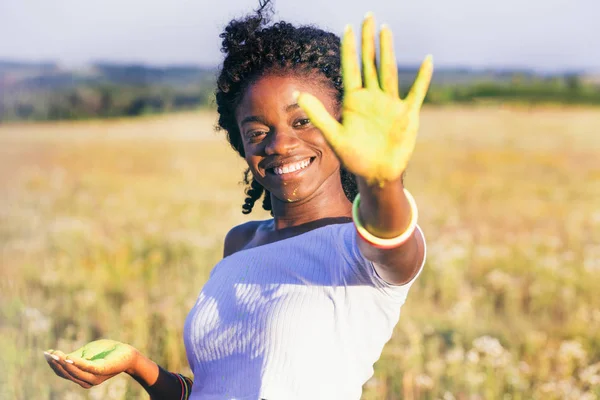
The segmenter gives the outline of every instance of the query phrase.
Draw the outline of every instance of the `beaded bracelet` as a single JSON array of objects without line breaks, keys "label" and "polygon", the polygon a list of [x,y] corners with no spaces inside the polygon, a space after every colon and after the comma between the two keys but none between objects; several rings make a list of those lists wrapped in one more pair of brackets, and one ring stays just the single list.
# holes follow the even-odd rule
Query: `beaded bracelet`
[{"label": "beaded bracelet", "polygon": [[360,194],[357,194],[353,203],[353,219],[357,232],[362,239],[376,248],[385,249],[389,249],[397,247],[403,244],[410,238],[417,226],[418,212],[416,203],[413,197],[407,189],[404,189],[404,193],[407,199],[411,209],[411,219],[409,224],[405,231],[399,235],[393,238],[379,238],[370,233],[361,223],[359,217]]},{"label": "beaded bracelet", "polygon": [[181,385],[182,391],[181,397],[180,400],[186,400],[188,399],[190,394],[191,394],[191,386],[193,385],[193,381],[189,378],[182,375],[178,373],[173,373],[173,374],[179,381]]}]

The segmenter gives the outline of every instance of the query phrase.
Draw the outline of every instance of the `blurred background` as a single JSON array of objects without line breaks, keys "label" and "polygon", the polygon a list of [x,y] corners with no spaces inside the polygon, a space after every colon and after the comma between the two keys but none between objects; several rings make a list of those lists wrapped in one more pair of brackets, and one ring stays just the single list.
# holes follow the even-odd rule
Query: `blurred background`
[{"label": "blurred background", "polygon": [[[69,352],[94,339],[110,338],[130,343],[168,369],[189,374],[182,338],[183,322],[215,263],[221,258],[224,234],[233,226],[251,219],[270,218],[258,205],[249,217],[242,215],[244,164],[215,129],[216,117],[213,91],[221,58],[219,33],[230,19],[242,16],[257,7],[257,0],[205,1],[145,1],[5,0],[0,3],[0,353],[0,399],[146,399],[136,382],[120,375],[89,391],[56,377],[45,362],[42,351],[51,348]],[[427,267],[412,289],[395,332],[364,389],[363,400],[432,399],[600,399],[600,79],[599,27],[595,22],[600,6],[596,0],[457,1],[305,1],[299,2],[275,1],[275,18],[301,24],[314,24],[340,34],[348,22],[357,27],[366,11],[373,11],[379,22],[390,25],[394,33],[402,91],[406,93],[425,54],[433,54],[436,67],[433,83],[422,112],[422,128],[406,182],[420,206],[420,221],[429,242]]]}]

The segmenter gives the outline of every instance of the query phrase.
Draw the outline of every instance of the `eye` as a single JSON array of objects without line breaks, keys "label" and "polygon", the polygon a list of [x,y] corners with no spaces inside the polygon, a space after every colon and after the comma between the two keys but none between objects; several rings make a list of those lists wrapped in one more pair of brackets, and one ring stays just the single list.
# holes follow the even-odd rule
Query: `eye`
[{"label": "eye", "polygon": [[296,120],[293,125],[295,127],[302,127],[306,125],[310,124],[310,119],[306,118],[302,118],[297,120]]},{"label": "eye", "polygon": [[256,141],[260,140],[260,138],[267,134],[267,132],[263,130],[253,130],[245,133],[245,137],[252,142],[256,142]]}]

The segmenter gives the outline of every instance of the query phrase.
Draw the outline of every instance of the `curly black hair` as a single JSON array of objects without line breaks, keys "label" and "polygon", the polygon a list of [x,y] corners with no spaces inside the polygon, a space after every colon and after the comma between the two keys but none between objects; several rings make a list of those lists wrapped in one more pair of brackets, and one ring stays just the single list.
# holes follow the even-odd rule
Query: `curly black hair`
[{"label": "curly black hair", "polygon": [[[235,111],[248,86],[267,73],[288,73],[304,75],[318,72],[323,79],[323,83],[331,88],[336,94],[336,98],[341,105],[343,93],[340,60],[340,39],[335,34],[310,26],[296,27],[284,20],[270,25],[270,15],[272,11],[270,0],[260,0],[260,6],[253,14],[239,20],[231,20],[220,37],[223,38],[221,51],[226,55],[217,81],[216,100],[219,117],[217,128],[226,131],[228,141],[241,157],[245,156],[241,137],[235,117]],[[251,212],[256,201],[264,195],[263,208],[268,211],[272,211],[270,194],[253,176],[248,168],[244,173],[244,183],[249,185],[245,191],[246,197],[242,212],[247,215]],[[352,201],[358,192],[355,177],[341,166],[341,180],[343,189],[348,199]]]}]

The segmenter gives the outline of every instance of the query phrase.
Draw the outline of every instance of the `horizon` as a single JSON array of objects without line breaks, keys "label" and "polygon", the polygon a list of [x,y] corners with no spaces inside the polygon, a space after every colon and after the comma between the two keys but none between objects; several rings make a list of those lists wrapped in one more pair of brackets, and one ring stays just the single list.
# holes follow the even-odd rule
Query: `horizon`
[{"label": "horizon", "polygon": [[[13,64],[19,64],[33,66],[49,65],[68,70],[75,70],[98,66],[133,67],[140,67],[152,69],[164,69],[187,68],[217,70],[221,65],[216,63],[211,65],[199,63],[154,63],[146,61],[106,60],[92,60],[88,62],[80,63],[70,63],[57,60],[48,59],[28,60],[0,57],[0,63]],[[557,68],[551,69],[537,68],[525,65],[470,65],[462,64],[450,65],[452,64],[444,65],[436,64],[435,69],[449,71],[460,71],[462,70],[474,72],[521,72],[538,74],[543,75],[566,74],[572,73],[579,74],[595,74],[600,73],[600,67],[590,67],[592,68],[579,67],[565,68],[561,69]],[[418,70],[420,64],[398,63],[399,70]]]}]

